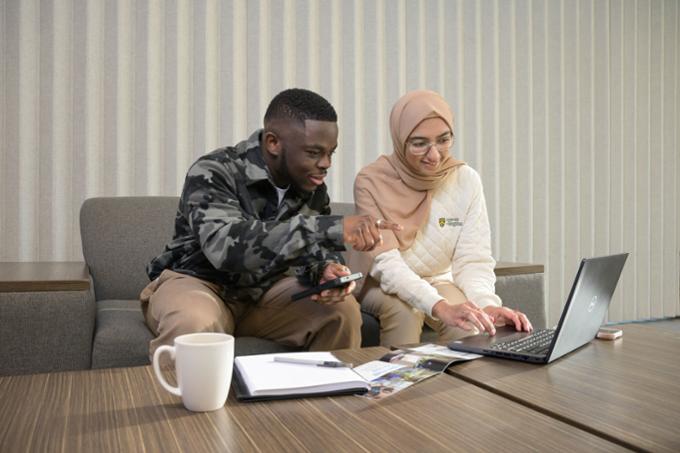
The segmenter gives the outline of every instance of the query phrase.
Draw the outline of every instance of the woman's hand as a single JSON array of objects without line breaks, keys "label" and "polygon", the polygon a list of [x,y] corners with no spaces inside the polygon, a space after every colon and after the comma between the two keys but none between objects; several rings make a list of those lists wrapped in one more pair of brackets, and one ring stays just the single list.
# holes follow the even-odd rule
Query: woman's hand
[{"label": "woman's hand", "polygon": [[517,310],[514,310],[507,307],[486,306],[483,310],[486,314],[490,316],[495,325],[513,325],[517,331],[521,331],[532,332],[533,327],[526,315]]},{"label": "woman's hand", "polygon": [[444,298],[433,305],[432,314],[446,324],[450,326],[459,327],[465,330],[473,330],[475,327],[480,333],[487,332],[491,335],[495,335],[496,331],[493,321],[490,316],[471,301],[460,304],[453,305],[448,303]]}]

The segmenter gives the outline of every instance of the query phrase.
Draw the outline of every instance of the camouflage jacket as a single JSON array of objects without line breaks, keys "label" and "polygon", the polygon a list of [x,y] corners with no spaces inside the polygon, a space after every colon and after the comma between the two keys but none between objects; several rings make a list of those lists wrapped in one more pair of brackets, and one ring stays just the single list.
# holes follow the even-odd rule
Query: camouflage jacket
[{"label": "camouflage jacket", "polygon": [[198,159],[190,168],[187,174],[175,219],[175,231],[173,239],[147,267],[148,276],[153,280],[166,268],[219,284],[223,290],[222,298],[226,301],[257,302],[274,283],[286,276],[297,276],[303,283],[316,284],[327,262],[343,262],[339,252],[344,250],[342,224],[342,217],[330,215],[329,198],[324,184],[311,193],[299,193],[291,186],[279,206],[275,187],[271,181],[259,145],[260,130],[235,146],[219,149]]}]

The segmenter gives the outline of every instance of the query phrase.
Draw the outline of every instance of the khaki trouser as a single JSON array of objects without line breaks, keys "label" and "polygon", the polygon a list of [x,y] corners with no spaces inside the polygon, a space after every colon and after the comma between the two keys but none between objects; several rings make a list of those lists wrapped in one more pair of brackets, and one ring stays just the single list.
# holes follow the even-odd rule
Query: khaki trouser
[{"label": "khaki trouser", "polygon": [[[437,319],[427,316],[421,311],[414,308],[394,295],[383,292],[378,283],[372,277],[367,277],[362,292],[363,297],[361,301],[362,309],[378,318],[380,322],[380,345],[387,347],[415,343],[419,343],[424,323],[431,327],[438,335],[438,341],[448,341],[465,337],[477,333],[476,330],[469,331],[456,327],[449,326]],[[440,283],[433,286],[449,304],[458,304],[466,302],[467,298],[455,285],[447,283]]]},{"label": "khaki trouser", "polygon": [[291,295],[304,289],[294,277],[288,277],[281,280],[268,290],[257,304],[235,303],[225,304],[219,296],[219,287],[213,283],[166,269],[142,291],[140,298],[146,323],[156,336],[150,343],[149,352],[151,358],[154,352],[160,345],[171,344],[176,336],[197,332],[221,332],[239,336],[251,336],[269,339],[285,345],[303,347],[312,350],[331,350],[347,348],[359,348],[361,341],[361,318],[359,305],[354,297],[350,295],[341,303],[322,305],[307,298],[291,302]]}]

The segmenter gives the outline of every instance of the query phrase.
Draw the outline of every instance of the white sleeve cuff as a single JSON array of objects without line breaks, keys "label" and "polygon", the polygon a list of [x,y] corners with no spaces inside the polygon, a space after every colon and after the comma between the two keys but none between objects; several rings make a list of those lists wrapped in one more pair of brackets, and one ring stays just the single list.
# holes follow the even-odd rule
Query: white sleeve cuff
[{"label": "white sleeve cuff", "polygon": [[502,302],[500,297],[494,294],[490,294],[488,295],[484,295],[475,297],[472,301],[480,308],[484,308],[488,306],[502,307]]},{"label": "white sleeve cuff", "polygon": [[421,306],[425,314],[428,316],[436,319],[432,313],[432,309],[437,302],[444,299],[435,289],[435,294],[428,294],[421,297]]}]

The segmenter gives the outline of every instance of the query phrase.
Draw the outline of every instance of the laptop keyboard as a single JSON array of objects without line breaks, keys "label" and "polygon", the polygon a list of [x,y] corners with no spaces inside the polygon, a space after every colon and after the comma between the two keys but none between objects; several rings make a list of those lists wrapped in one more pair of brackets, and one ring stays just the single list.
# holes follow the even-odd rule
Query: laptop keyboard
[{"label": "laptop keyboard", "polygon": [[488,349],[495,350],[515,352],[537,354],[541,354],[547,352],[554,335],[554,330],[550,329],[540,329],[535,331],[529,336],[516,340],[507,341],[496,343]]}]

